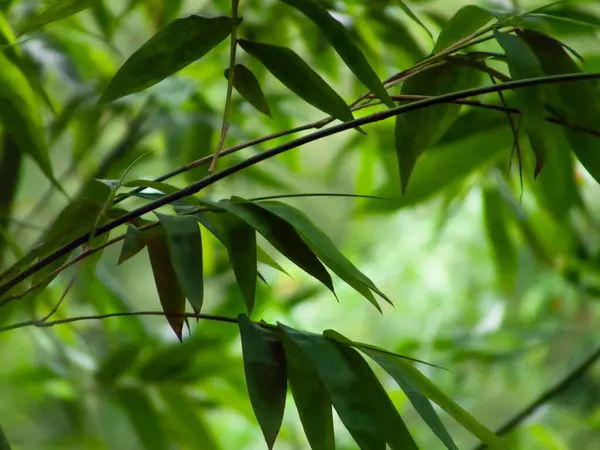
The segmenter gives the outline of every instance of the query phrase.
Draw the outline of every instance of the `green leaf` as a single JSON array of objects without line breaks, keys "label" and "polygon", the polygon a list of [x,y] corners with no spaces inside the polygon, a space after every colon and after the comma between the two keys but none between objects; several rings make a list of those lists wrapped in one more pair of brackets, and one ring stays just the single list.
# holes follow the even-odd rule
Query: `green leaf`
[{"label": "green leaf", "polygon": [[159,383],[176,382],[185,377],[190,370],[201,349],[198,339],[195,335],[182,343],[170,344],[153,352],[149,356],[146,360],[141,363],[136,373],[137,377],[143,382],[148,383]]},{"label": "green leaf", "polygon": [[240,315],[238,319],[242,345],[246,382],[251,403],[269,449],[272,449],[282,422],[286,397],[287,384],[285,360],[282,346],[273,332],[253,323],[244,315]]},{"label": "green leaf", "polygon": [[336,344],[332,341],[320,335],[298,331],[279,323],[278,325],[284,332],[300,349],[303,355],[310,363],[318,375],[326,389],[340,418],[360,448],[375,449],[385,449],[386,433],[380,422],[376,416],[369,396],[372,392],[367,392],[360,377],[346,359]]},{"label": "green leaf", "polygon": [[0,121],[3,127],[13,138],[21,150],[33,158],[44,174],[55,186],[62,190],[54,177],[52,168],[45,140],[42,119],[36,97],[27,79],[19,69],[4,53],[0,53],[0,65],[2,69],[0,73]]},{"label": "green leaf", "polygon": [[[494,449],[505,449],[506,447],[499,438],[443,393],[417,369],[402,359],[378,352],[360,348],[373,359],[396,381],[403,390],[405,385],[409,390],[404,393],[416,400],[415,393],[420,393],[434,402],[443,409],[455,420],[472,433],[484,443]],[[431,422],[426,422],[440,438],[445,434],[437,423],[428,413],[428,417]]]},{"label": "green leaf", "polygon": [[[547,133],[546,128],[550,126],[545,121],[544,98],[542,87],[534,86],[516,90],[516,101],[522,113],[523,124],[528,134],[529,140],[536,157],[535,177],[539,173],[543,166],[545,158],[548,152]],[[536,56],[523,40],[518,37],[509,34],[496,31],[495,38],[505,51],[512,79],[522,79],[540,77],[543,73]]]},{"label": "green leaf", "polygon": [[99,0],[55,0],[45,9],[40,13],[30,18],[23,27],[20,34],[26,33],[32,30],[43,26],[50,23],[55,22],[73,15],[94,5]]},{"label": "green leaf", "polygon": [[121,387],[116,392],[116,397],[127,416],[144,449],[149,450],[163,450],[169,447],[166,435],[162,425],[162,421],[148,397],[141,388],[133,387]]},{"label": "green leaf", "polygon": [[360,49],[350,35],[346,28],[339,21],[332,17],[322,5],[317,0],[279,0],[299,11],[311,20],[327,38],[338,54],[358,79],[375,95],[385,104],[393,108],[395,105],[375,72]]},{"label": "green leaf", "polygon": [[166,215],[155,213],[165,231],[171,261],[180,286],[195,312],[199,314],[202,308],[204,296],[202,247],[201,232],[195,217]]},{"label": "green leaf", "polygon": [[208,202],[205,203],[219,207],[239,217],[263,236],[282,254],[303,270],[324,284],[335,294],[331,277],[323,265],[292,226],[275,215],[253,204],[232,197],[232,201],[222,200],[216,203]]},{"label": "green leaf", "polygon": [[239,287],[244,297],[248,314],[252,313],[255,301],[256,283],[258,273],[257,266],[257,254],[256,231],[244,221],[232,214],[225,213],[221,215],[221,224],[229,258]]},{"label": "green leaf", "polygon": [[[258,81],[252,72],[248,68],[241,64],[237,64],[234,68],[233,86],[241,96],[245,98],[248,102],[258,110],[267,116],[271,118],[271,113],[266,99]],[[226,69],[225,76],[229,80],[229,69]]]},{"label": "green leaf", "polygon": [[287,275],[289,275],[269,254],[264,251],[261,247],[257,246],[257,260],[262,263],[267,265]]},{"label": "green leaf", "polygon": [[328,236],[312,223],[308,217],[302,212],[281,202],[267,201],[256,203],[256,205],[276,215],[295,228],[318,258],[328,267],[342,279],[365,297],[370,302],[381,311],[379,306],[371,291],[372,290],[381,295],[386,301],[391,302],[374,284],[374,283],[354,266],[338,249]]},{"label": "green leaf", "polygon": [[7,438],[3,430],[1,424],[0,427],[0,450],[11,450],[11,447]]},{"label": "green leaf", "polygon": [[[194,15],[188,17],[174,20],[159,31],[129,58],[117,72],[100,98],[100,102],[108,102],[147,88],[174,74],[195,61],[201,58],[230,35],[232,27],[232,20],[227,17],[208,18]],[[239,18],[237,24],[242,23]]]},{"label": "green leaf", "polygon": [[335,450],[335,442],[331,399],[317,373],[300,349],[286,334],[282,334],[281,339],[285,355],[287,375],[290,386],[303,428],[312,450]]},{"label": "green leaf", "polygon": [[273,75],[289,89],[298,96],[308,103],[333,117],[343,121],[353,121],[353,115],[346,103],[315,71],[294,52],[288,48],[240,39],[239,44],[246,52],[261,62],[267,69]]},{"label": "green leaf", "polygon": [[119,346],[113,351],[102,361],[100,363],[95,375],[96,380],[99,384],[106,385],[112,385],[135,364],[142,348],[139,344],[127,344]]},{"label": "green leaf", "polygon": [[[547,88],[554,91],[556,96],[549,98],[552,105],[569,124],[574,124],[580,127],[600,132],[600,97],[593,81],[577,81],[575,82],[558,83],[554,86]],[[577,64],[566,52],[560,42],[543,34],[529,30],[525,30],[519,34],[531,48],[539,60],[545,75],[554,75],[572,73],[580,73],[581,70]],[[600,183],[600,159],[598,155],[598,137],[564,128],[565,135],[578,159],[593,177]]]},{"label": "green leaf", "polygon": [[517,269],[517,256],[514,244],[509,234],[505,203],[497,189],[490,187],[484,187],[482,191],[483,199],[483,206],[484,222],[498,271],[501,290],[509,296],[514,292]]},{"label": "green leaf", "polygon": [[[461,106],[449,103],[429,107],[396,116],[395,127],[395,142],[401,181],[402,192],[406,193],[408,182],[416,162],[425,150],[436,144],[456,119]],[[413,76],[404,83],[401,93],[405,95],[424,95],[435,96],[473,87],[480,74],[471,68],[452,62],[448,62],[442,65],[425,70]]]},{"label": "green leaf", "polygon": [[146,241],[143,236],[143,233],[139,231],[136,227],[129,223],[128,222],[127,228],[118,261],[118,265],[126,261],[144,249],[146,245]]},{"label": "green leaf", "polygon": [[163,232],[159,233],[148,240],[147,247],[157,290],[162,308],[169,324],[180,341],[182,340],[182,331],[185,318],[181,315],[185,313],[185,296],[179,284],[177,275],[171,262],[169,246],[163,229]]},{"label": "green leaf", "polygon": [[396,2],[405,14],[416,23],[433,39],[433,36],[431,32],[427,27],[411,9],[407,6],[405,2],[401,0],[397,0],[397,2]]},{"label": "green leaf", "polygon": [[467,5],[460,9],[452,16],[439,35],[432,53],[436,53],[447,48],[477,31],[493,19],[495,18],[490,12],[475,5]]}]

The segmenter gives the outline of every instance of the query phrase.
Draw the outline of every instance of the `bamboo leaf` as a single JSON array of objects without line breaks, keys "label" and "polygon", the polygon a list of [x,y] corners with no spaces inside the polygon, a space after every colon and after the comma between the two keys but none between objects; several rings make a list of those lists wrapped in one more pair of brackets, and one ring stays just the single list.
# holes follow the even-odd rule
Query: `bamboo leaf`
[{"label": "bamboo leaf", "polygon": [[465,38],[478,30],[492,20],[494,17],[489,11],[474,5],[466,5],[455,13],[441,31],[434,48],[433,53],[436,53],[447,48]]},{"label": "bamboo leaf", "polygon": [[185,296],[179,284],[177,276],[170,257],[169,246],[163,229],[162,232],[148,240],[147,244],[149,257],[160,302],[169,324],[180,341],[182,341],[182,333],[184,321],[183,313],[185,313]]},{"label": "bamboo leaf", "polygon": [[134,365],[143,347],[137,343],[133,344],[120,345],[103,360],[100,363],[95,375],[96,381],[104,386],[112,385],[125,373]]},{"label": "bamboo leaf", "polygon": [[375,95],[385,104],[390,107],[395,107],[394,103],[385,89],[377,75],[362,52],[343,25],[329,14],[325,8],[316,0],[279,0],[284,3],[298,10],[312,21],[326,37],[341,58],[360,81]]},{"label": "bamboo leaf", "polygon": [[398,1],[396,2],[405,14],[416,23],[433,39],[433,36],[431,32],[427,27],[419,18],[407,5],[404,1],[400,0],[396,0]]},{"label": "bamboo leaf", "polygon": [[202,237],[197,221],[194,217],[166,215],[155,213],[165,231],[170,257],[179,285],[196,313],[200,313],[203,304],[204,294],[202,248]]},{"label": "bamboo leaf", "polygon": [[144,449],[149,450],[163,450],[169,447],[167,437],[164,431],[159,415],[145,392],[136,387],[122,387],[117,390],[116,395],[120,405],[126,414]]},{"label": "bamboo leaf", "polygon": [[272,74],[290,90],[305,101],[320,110],[342,121],[353,121],[353,115],[346,103],[315,71],[294,52],[288,48],[240,39],[239,44],[246,52],[261,62],[268,70]]},{"label": "bamboo leaf", "polygon": [[133,224],[128,223],[127,228],[118,261],[118,264],[121,264],[137,254],[146,247],[146,242],[141,233]]},{"label": "bamboo leaf", "polygon": [[25,24],[20,33],[23,34],[53,22],[55,22],[71,16],[92,6],[99,1],[97,0],[57,0],[50,3],[48,7],[38,14],[30,18]]},{"label": "bamboo leaf", "polygon": [[[101,97],[99,102],[108,102],[150,87],[182,69],[202,57],[230,35],[232,27],[232,20],[227,17],[221,17],[209,18],[196,15],[174,20],[159,31],[132,55],[117,72],[108,85]],[[239,18],[238,24],[242,22]]]},{"label": "bamboo leaf", "polygon": [[269,449],[272,449],[282,422],[286,397],[287,384],[285,360],[282,346],[273,332],[253,323],[244,315],[240,315],[238,321],[242,344],[245,374],[248,391],[251,403]]},{"label": "bamboo leaf", "polygon": [[[248,68],[241,64],[237,64],[234,68],[233,86],[239,94],[243,97],[253,106],[259,111],[271,118],[271,113],[266,99],[258,81],[252,72]],[[229,69],[226,69],[224,78],[229,79]]]},{"label": "bamboo leaf", "polygon": [[0,424],[0,450],[11,450],[11,447],[7,438]]}]

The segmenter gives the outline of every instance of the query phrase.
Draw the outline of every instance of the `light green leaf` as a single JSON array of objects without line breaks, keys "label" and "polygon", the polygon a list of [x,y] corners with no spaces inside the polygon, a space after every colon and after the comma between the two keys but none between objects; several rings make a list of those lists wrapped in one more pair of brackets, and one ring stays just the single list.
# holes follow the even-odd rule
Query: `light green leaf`
[{"label": "light green leaf", "polygon": [[196,313],[200,313],[203,303],[204,293],[202,247],[202,237],[197,221],[194,217],[166,215],[155,213],[164,229],[172,265],[182,290]]},{"label": "light green leaf", "polygon": [[360,448],[375,449],[385,449],[386,433],[381,424],[369,397],[370,393],[364,388],[361,377],[357,374],[334,342],[320,335],[298,331],[279,323],[277,324],[284,332],[300,349],[303,356],[307,359],[318,375],[326,389],[340,418]]},{"label": "light green leaf", "polygon": [[[395,142],[401,181],[402,192],[406,193],[408,182],[416,162],[425,150],[436,144],[456,119],[461,106],[449,103],[429,107],[396,116],[395,129]],[[435,96],[473,87],[480,75],[477,71],[453,62],[448,62],[442,65],[420,72],[405,82],[401,92],[405,95],[424,95]]]},{"label": "light green leaf", "polygon": [[182,340],[182,331],[185,318],[181,315],[185,313],[185,296],[179,284],[177,275],[171,261],[169,248],[164,231],[159,233],[148,240],[147,244],[149,257],[160,302],[169,324],[180,341]]},{"label": "light green leaf", "polygon": [[257,260],[287,275],[289,275],[269,254],[264,251],[261,247],[257,246]]},{"label": "light green leaf", "polygon": [[94,5],[99,0],[55,0],[49,4],[49,6],[40,13],[27,20],[20,33],[23,34],[50,23],[55,22],[73,15]]},{"label": "light green leaf", "polygon": [[0,427],[0,450],[11,450],[11,447],[5,434],[3,430],[1,424]]},{"label": "light green leaf", "polygon": [[221,214],[221,222],[224,240],[225,240],[230,261],[239,287],[244,297],[248,314],[252,313],[255,301],[256,283],[258,273],[257,268],[257,256],[256,231],[244,221],[232,214],[228,213]]},{"label": "light green leaf", "polygon": [[362,52],[343,25],[329,14],[325,8],[316,0],[279,0],[299,11],[311,20],[327,38],[338,54],[359,80],[375,95],[385,104],[391,107],[395,107],[394,103],[385,89],[377,75]]},{"label": "light green leaf", "polygon": [[[404,392],[408,395],[411,391],[411,397],[415,398],[414,393],[420,393],[434,402],[443,409],[455,420],[492,449],[505,449],[506,447],[498,437],[484,426],[452,400],[443,393],[417,369],[407,362],[402,359],[378,352],[360,348],[372,358],[397,381],[402,389],[405,384],[409,390]],[[443,433],[439,427],[439,424],[435,425],[428,422],[433,431],[437,433]],[[431,426],[434,425],[435,429]]]},{"label": "light green leaf", "polygon": [[282,422],[286,397],[287,383],[285,359],[282,346],[273,332],[253,323],[244,315],[240,315],[238,319],[242,345],[246,382],[251,403],[269,449],[272,449]]},{"label": "light green leaf", "polygon": [[286,360],[287,376],[304,431],[312,450],[335,450],[335,442],[331,399],[317,373],[296,343],[295,343],[284,333],[280,338],[283,345]]},{"label": "light green leaf", "polygon": [[489,22],[495,18],[489,11],[474,5],[467,5],[460,9],[452,16],[439,35],[432,53],[436,53],[447,48],[477,31]]},{"label": "light green leaf", "polygon": [[400,0],[396,0],[398,1],[396,2],[405,14],[411,19],[415,22],[433,39],[433,36],[431,32],[427,27],[419,18],[407,5],[404,1]]},{"label": "light green leaf", "polygon": [[315,71],[294,52],[288,48],[240,39],[239,44],[246,52],[261,62],[267,69],[273,75],[289,89],[298,96],[308,103],[333,117],[343,121],[353,121],[353,115],[346,103]]},{"label": "light green leaf", "polygon": [[[206,18],[201,16],[193,15],[188,17],[174,20],[159,31],[129,58],[117,72],[100,98],[100,102],[108,102],[147,88],[172,75],[202,57],[230,35],[232,27],[231,18],[225,17]],[[239,18],[238,24],[242,22]]]},{"label": "light green leaf", "polygon": [[141,388],[133,387],[120,387],[115,394],[120,406],[126,414],[141,444],[145,450],[163,450],[169,447],[166,433],[162,425],[162,421],[147,395]]},{"label": "light green leaf", "polygon": [[372,290],[381,295],[386,301],[391,302],[374,284],[374,283],[354,266],[339,250],[326,234],[316,227],[304,213],[290,206],[280,202],[270,201],[256,203],[256,205],[276,215],[295,228],[318,258],[328,267],[341,278],[365,297],[370,302],[376,307],[381,310],[371,291]]},{"label": "light green leaf", "polygon": [[[237,92],[259,111],[271,118],[271,113],[266,99],[258,81],[252,72],[248,68],[241,64],[237,64],[234,68],[233,85]],[[229,69],[226,69],[225,76],[229,80]]]},{"label": "light green leaf", "polygon": [[[534,86],[517,90],[516,101],[522,113],[523,124],[528,134],[529,140],[536,157],[535,177],[539,173],[543,166],[548,149],[547,138],[548,134],[546,130],[549,126],[545,120],[544,99],[542,87]],[[512,79],[522,79],[539,77],[543,75],[539,62],[533,52],[521,38],[509,34],[496,31],[495,38],[505,51]]]}]

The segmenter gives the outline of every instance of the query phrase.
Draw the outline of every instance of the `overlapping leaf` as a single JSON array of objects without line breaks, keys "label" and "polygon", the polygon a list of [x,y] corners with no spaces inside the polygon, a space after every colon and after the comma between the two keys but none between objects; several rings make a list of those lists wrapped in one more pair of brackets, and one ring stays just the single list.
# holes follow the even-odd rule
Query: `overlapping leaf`
[{"label": "overlapping leaf", "polygon": [[99,0],[56,0],[49,4],[49,6],[39,13],[31,17],[25,24],[21,31],[21,35],[32,30],[68,17],[90,7],[99,2]]},{"label": "overlapping leaf", "polygon": [[437,39],[433,52],[436,53],[449,47],[465,38],[478,30],[493,19],[495,17],[488,11],[475,5],[466,5],[455,13],[444,27]]},{"label": "overlapping leaf", "polygon": [[[112,79],[102,95],[100,101],[108,102],[147,88],[174,74],[205,55],[222,41],[229,36],[232,28],[232,20],[227,17],[220,17],[210,18],[194,15],[188,17],[174,20],[159,31],[129,58],[118,71]],[[242,22],[239,18],[238,24]]]},{"label": "overlapping leaf", "polygon": [[333,117],[343,121],[353,121],[353,115],[346,103],[316,72],[293,51],[284,47],[240,39],[239,44],[246,52],[261,62],[267,69],[273,75],[289,89],[298,96],[308,103]]},{"label": "overlapping leaf", "polygon": [[250,322],[247,316],[240,315],[238,320],[241,338],[247,387],[251,403],[269,449],[272,449],[282,422],[285,404],[287,384],[285,360],[282,346],[272,331]]},{"label": "overlapping leaf", "polygon": [[[241,64],[237,64],[234,68],[233,82],[233,86],[239,94],[243,97],[253,106],[259,111],[271,118],[271,113],[266,99],[258,81],[252,72],[245,66]],[[229,78],[229,69],[226,69],[224,77]]]}]

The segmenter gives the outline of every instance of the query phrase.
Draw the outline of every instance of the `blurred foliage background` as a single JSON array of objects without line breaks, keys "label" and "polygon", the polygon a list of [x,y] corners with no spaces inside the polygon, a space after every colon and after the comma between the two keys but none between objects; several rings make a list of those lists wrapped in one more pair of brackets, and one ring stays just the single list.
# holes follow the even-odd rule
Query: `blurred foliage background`
[{"label": "blurred foliage background", "polygon": [[[242,195],[248,197],[291,193],[350,193],[400,198],[395,202],[339,197],[307,197],[285,200],[306,212],[395,303],[395,308],[384,306],[383,317],[346,284],[336,281],[339,304],[329,292],[285,260],[280,261],[290,276],[262,266],[268,286],[260,283],[253,317],[318,332],[331,327],[351,338],[446,367],[448,372],[424,366],[425,375],[491,429],[496,429],[595,350],[598,345],[600,188],[578,163],[569,172],[575,194],[565,200],[544,197],[538,187],[544,175],[534,181],[526,155],[521,181],[517,159],[511,159],[513,136],[503,113],[463,106],[460,117],[416,169],[413,181],[422,192],[401,198],[394,155],[393,120],[365,126],[366,136],[351,131],[318,141],[248,169],[210,188],[212,196]],[[200,321],[181,345],[161,317],[132,317],[83,322],[46,329],[33,327],[0,333],[0,422],[15,449],[259,449],[265,446],[247,397],[237,329],[232,325]],[[31,60],[56,110],[43,109],[55,174],[68,192],[75,192],[90,178],[119,178],[133,161],[146,154],[132,169],[132,177],[151,179],[216,150],[227,83],[222,71],[228,66],[228,47],[224,42],[206,57],[150,89],[99,108],[96,97],[124,60],[169,20],[192,13],[227,14],[230,6],[225,0],[102,0],[80,13],[47,26],[32,27],[31,18],[44,7],[39,1],[3,0],[0,7],[16,32],[31,29],[18,37],[19,47]],[[382,79],[410,66],[431,52],[432,40],[391,0],[327,2],[338,18],[347,25]],[[600,438],[600,367],[590,370],[539,409],[510,436],[517,449],[596,449]],[[83,269],[55,317],[157,309],[158,301],[148,260],[142,253],[117,268],[118,246],[106,249],[93,275]],[[241,2],[245,37],[294,48],[349,102],[364,91],[313,25],[285,5],[273,0],[246,0]],[[1,217],[5,267],[37,242],[40,234],[67,202],[30,159],[23,160],[12,213]],[[266,119],[235,93],[227,146],[323,118],[321,113],[295,98],[262,68],[242,53],[238,59],[253,69],[265,91],[274,118]],[[574,21],[541,20],[541,25],[582,54],[584,71],[600,71],[600,4],[585,2],[563,2],[554,13]],[[208,236],[204,241],[205,312],[236,317],[243,304],[224,249]],[[396,384],[383,377],[387,389],[422,449],[443,448],[416,414]],[[408,4],[436,34],[453,13],[470,0],[414,0]],[[275,449],[308,448],[294,409],[289,404]],[[35,310],[46,311],[56,303],[73,272],[55,280],[37,300]],[[460,449],[473,447],[478,442],[442,414]],[[224,168],[272,144],[250,148],[220,160]],[[170,181],[181,187],[206,175],[202,167]],[[338,449],[355,448],[352,440],[336,421]],[[500,8],[540,6],[536,1],[479,3]],[[35,306],[22,303],[10,320],[29,317]],[[556,204],[567,205],[568,215],[554,214]],[[485,43],[482,50],[497,51],[496,44]]]}]

